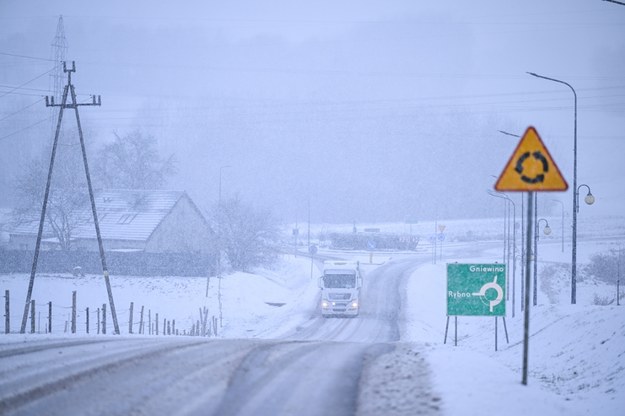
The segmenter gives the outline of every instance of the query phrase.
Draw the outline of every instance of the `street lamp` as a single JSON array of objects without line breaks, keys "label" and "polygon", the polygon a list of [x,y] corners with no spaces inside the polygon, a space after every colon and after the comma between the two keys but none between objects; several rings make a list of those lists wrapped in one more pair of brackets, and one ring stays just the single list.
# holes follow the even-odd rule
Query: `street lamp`
[{"label": "street lamp", "polygon": [[[221,207],[222,183],[222,173],[223,169],[232,167],[227,165],[219,167],[219,184],[218,193],[217,216],[217,246],[218,250],[217,263],[217,276],[219,280],[221,277],[221,269],[220,265],[221,255],[221,229],[220,225]],[[210,280],[210,273],[207,278],[206,292],[205,296],[208,297],[209,288]],[[218,298],[220,298],[220,289],[219,291]]]},{"label": "street lamp", "polygon": [[573,187],[574,191],[573,204],[572,241],[572,255],[571,278],[571,303],[576,305],[576,278],[577,238],[577,158],[577,96],[575,90],[569,83],[556,79],[544,76],[531,72],[527,72],[529,75],[565,85],[570,88],[574,96],[574,143],[573,150],[574,154],[573,177]]},{"label": "street lamp", "polygon": [[[530,255],[532,253],[526,253],[525,243],[525,234],[524,217],[523,213],[525,209],[524,208],[524,199],[522,193],[521,198],[521,252],[520,256],[521,274],[522,277],[521,282],[521,293],[522,299],[524,292],[524,279],[523,279],[525,267],[525,260],[526,255]],[[497,131],[505,135],[514,137],[521,138],[521,136],[517,134],[502,130]],[[524,304],[525,303],[521,302],[521,311],[525,310],[524,309]],[[515,272],[513,272],[513,279],[514,281]],[[513,318],[514,316],[514,304],[513,306]],[[514,228],[516,231],[516,222]],[[513,263],[514,268],[516,263]],[[516,236],[515,241],[516,243]],[[514,292],[514,285],[513,290]],[[516,255],[515,258],[516,261]],[[514,295],[513,298],[514,301]]]},{"label": "street lamp", "polygon": [[589,186],[585,184],[582,184],[577,187],[576,194],[576,211],[579,212],[579,189],[582,187],[586,187],[588,190],[588,192],[584,199],[584,200],[587,205],[591,205],[595,202],[595,198],[592,194]]},{"label": "street lamp", "polygon": [[217,276],[218,280],[218,297],[219,311],[220,327],[223,327],[223,319],[221,289],[221,282],[222,278],[221,273],[221,258],[222,254],[221,239],[221,214],[222,216],[221,207],[222,183],[222,173],[223,169],[232,167],[230,165],[220,166],[219,173],[219,183],[218,206],[218,213],[217,217],[218,223],[218,236],[217,234],[218,242],[218,253],[217,262],[218,272]]},{"label": "street lamp", "polygon": [[553,199],[552,201],[557,203],[561,205],[561,252],[564,252],[564,204],[562,201]]},{"label": "street lamp", "polygon": [[533,289],[533,305],[536,306],[537,304],[537,268],[538,250],[537,241],[538,243],[540,224],[542,220],[546,224],[543,231],[545,235],[550,235],[552,230],[550,228],[547,220],[541,217],[536,223],[536,231],[534,234],[534,266]]},{"label": "street lamp", "polygon": [[[512,287],[512,317],[515,317],[515,311],[516,283],[515,284],[516,269],[516,205],[508,196],[502,193],[498,193],[488,190],[488,194],[494,197],[497,197],[506,200],[504,215],[507,213],[507,222],[509,223],[509,206],[508,203],[512,204],[513,208],[513,216],[512,221],[513,227],[513,252],[512,256],[513,260]],[[506,246],[508,247],[508,257],[510,256],[509,245],[509,224],[507,234],[508,240],[506,243],[506,225],[504,222],[504,263],[508,263],[505,256]],[[508,281],[506,278],[506,284]]]}]

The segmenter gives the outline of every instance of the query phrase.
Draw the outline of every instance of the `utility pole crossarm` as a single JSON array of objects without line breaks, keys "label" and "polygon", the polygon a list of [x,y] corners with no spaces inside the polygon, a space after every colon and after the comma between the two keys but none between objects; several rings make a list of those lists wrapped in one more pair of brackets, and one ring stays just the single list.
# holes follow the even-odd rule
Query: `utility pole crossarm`
[{"label": "utility pole crossarm", "polygon": [[75,108],[79,106],[101,106],[101,96],[97,94],[97,101],[96,99],[96,95],[91,95],[92,102],[88,103],[76,103],[56,104],[53,96],[46,96],[45,99],[46,107],[54,107],[71,108]]}]

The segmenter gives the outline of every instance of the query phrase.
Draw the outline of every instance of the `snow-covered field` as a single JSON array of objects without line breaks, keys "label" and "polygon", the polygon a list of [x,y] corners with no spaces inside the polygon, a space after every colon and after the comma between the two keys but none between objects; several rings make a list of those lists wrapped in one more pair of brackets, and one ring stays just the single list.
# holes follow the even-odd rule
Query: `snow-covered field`
[{"label": "snow-covered field", "polygon": [[[625,407],[625,306],[594,304],[596,298],[615,298],[617,288],[587,280],[578,283],[578,305],[570,305],[570,282],[561,276],[542,274],[542,268],[570,261],[570,246],[562,253],[559,238],[541,240],[539,248],[539,284],[538,305],[531,308],[528,387],[521,384],[523,317],[518,299],[514,318],[509,301],[506,321],[509,340],[506,344],[502,321],[498,327],[498,351],[495,351],[494,318],[460,317],[458,321],[458,345],[454,347],[454,326],[451,318],[447,343],[443,343],[446,320],[446,262],[477,263],[493,262],[501,259],[501,248],[491,248],[474,257],[463,257],[463,243],[449,243],[435,265],[427,254],[430,248],[424,243],[420,250],[422,264],[411,276],[407,285],[400,326],[402,340],[407,359],[412,344],[425,350],[434,382],[433,388],[441,399],[441,406],[445,414],[485,414],[499,412],[511,415],[538,414],[542,415],[579,414],[599,415],[622,414]],[[260,269],[252,273],[236,273],[225,275],[221,282],[223,325],[218,325],[218,338],[276,338],[284,335],[316,314],[318,263],[311,264],[310,258],[289,254],[273,270]],[[188,331],[200,317],[199,308],[208,308],[210,316],[219,321],[218,279],[211,277],[208,298],[206,294],[207,278],[111,276],[121,333],[128,334],[130,302],[134,302],[134,332],[138,332],[139,310],[144,305],[146,323],[149,309],[152,319],[159,312],[159,319],[175,320],[179,332]],[[37,330],[44,333],[48,301],[53,303],[53,334],[64,335],[70,315],[71,293],[77,291],[78,317],[78,334],[85,334],[85,308],[90,307],[92,335],[95,331],[95,310],[108,300],[102,276],[37,275],[33,294],[37,307]],[[0,275],[0,291],[10,290],[12,332],[19,331],[28,279],[26,274]],[[321,252],[361,261],[367,271],[396,258],[415,256],[415,253],[376,253],[370,265],[369,253]],[[594,253],[605,252],[623,242],[614,237],[606,240],[578,242],[578,260],[581,267]],[[3,341],[23,342],[33,335],[0,335]],[[517,287],[520,287],[520,269],[517,264]],[[409,383],[415,381],[408,375],[405,380]],[[109,333],[113,332],[109,317]],[[396,377],[404,377],[399,369]],[[4,334],[4,319],[0,326]]]}]

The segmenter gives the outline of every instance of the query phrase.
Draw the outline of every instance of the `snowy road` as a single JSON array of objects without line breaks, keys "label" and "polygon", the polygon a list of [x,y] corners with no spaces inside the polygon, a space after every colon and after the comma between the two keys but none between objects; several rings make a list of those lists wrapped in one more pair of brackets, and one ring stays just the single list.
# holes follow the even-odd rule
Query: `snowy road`
[{"label": "snowy road", "polygon": [[408,276],[420,262],[413,259],[393,262],[365,274],[361,316],[353,319],[327,319],[317,316],[301,324],[296,332],[277,340],[211,340],[181,337],[162,339],[136,337],[63,339],[20,344],[12,343],[0,345],[0,414],[159,415],[261,415],[294,414],[302,415],[395,414],[437,413],[438,398],[431,393],[426,364],[417,347],[400,343],[401,304]]},{"label": "snowy road", "polygon": [[400,330],[399,330],[401,306],[405,292],[407,280],[411,273],[421,263],[412,258],[392,261],[391,263],[364,273],[362,297],[360,301],[361,307],[360,315],[355,318],[324,318],[319,314],[309,321],[300,325],[297,332],[287,335],[293,338],[311,340],[361,342],[395,342],[400,340]]}]

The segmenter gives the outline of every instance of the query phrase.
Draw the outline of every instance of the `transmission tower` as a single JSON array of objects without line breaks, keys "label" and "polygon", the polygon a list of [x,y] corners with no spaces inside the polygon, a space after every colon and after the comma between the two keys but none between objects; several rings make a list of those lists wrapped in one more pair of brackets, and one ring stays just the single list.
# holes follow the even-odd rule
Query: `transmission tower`
[{"label": "transmission tower", "polygon": [[50,74],[50,88],[53,97],[60,101],[64,85],[64,74],[62,64],[66,59],[66,54],[68,49],[67,42],[65,35],[63,17],[61,14],[58,20],[55,36],[51,45],[51,58],[56,64],[55,69]]},{"label": "transmission tower", "polygon": [[[49,89],[57,101],[60,102],[63,91],[64,83],[64,75],[62,62],[65,62],[68,47],[64,27],[63,16],[60,14],[58,21],[55,36],[51,44],[50,55],[50,59],[55,62],[55,66],[49,77]],[[54,133],[55,127],[55,120],[58,116],[59,109],[55,107],[50,107],[50,128],[52,133]]]}]

